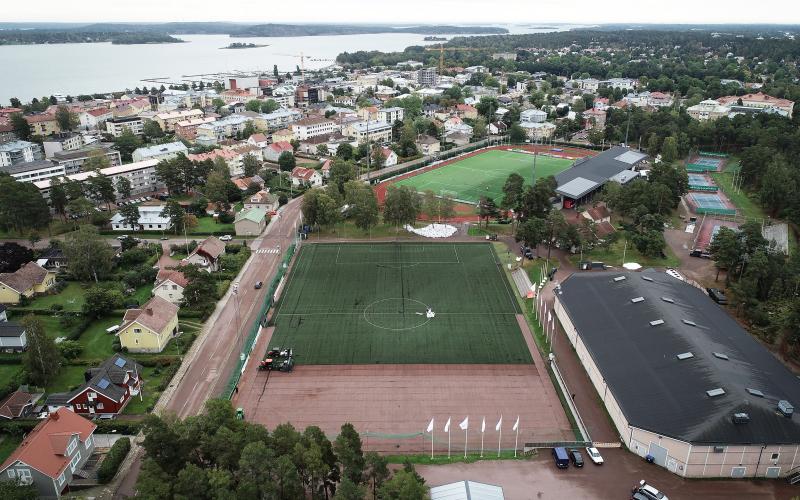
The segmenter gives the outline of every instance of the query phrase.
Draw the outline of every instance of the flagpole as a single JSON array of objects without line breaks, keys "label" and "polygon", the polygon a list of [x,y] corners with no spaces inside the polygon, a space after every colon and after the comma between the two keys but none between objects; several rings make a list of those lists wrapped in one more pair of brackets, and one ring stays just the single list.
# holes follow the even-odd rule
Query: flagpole
[{"label": "flagpole", "polygon": [[[502,426],[501,424],[499,432],[498,447],[498,459],[500,456],[500,451],[502,435]],[[502,417],[501,418],[502,420]]]},{"label": "flagpole", "polygon": [[451,456],[451,430],[449,426],[448,427],[448,460]]},{"label": "flagpole", "polygon": [[482,429],[481,438],[481,448],[480,457],[483,458],[484,444],[484,432]]},{"label": "flagpole", "polygon": [[464,455],[465,460],[467,456],[468,432],[468,429],[469,428],[465,429],[465,442]]},{"label": "flagpole", "polygon": [[517,422],[517,428],[516,432],[515,445],[514,456],[516,459],[517,455],[518,440],[519,430],[519,426]]},{"label": "flagpole", "polygon": [[433,459],[434,455],[434,436],[433,432],[434,432],[432,429],[431,434],[431,459]]}]

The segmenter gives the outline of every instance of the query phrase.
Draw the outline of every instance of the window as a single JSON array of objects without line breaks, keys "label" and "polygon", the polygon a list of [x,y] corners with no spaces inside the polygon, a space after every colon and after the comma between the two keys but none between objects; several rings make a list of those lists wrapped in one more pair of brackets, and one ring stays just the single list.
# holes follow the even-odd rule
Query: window
[{"label": "window", "polygon": [[58,485],[61,486],[64,484],[65,480],[65,472],[61,472],[63,473],[58,477]]},{"label": "window", "polygon": [[79,451],[75,454],[75,455],[70,462],[70,467],[72,472],[74,472],[77,467],[77,466],[81,459],[81,455]]},{"label": "window", "polygon": [[71,455],[76,448],[77,446],[77,439],[73,438],[70,442],[67,448],[67,456]]},{"label": "window", "polygon": [[7,472],[8,477],[14,479],[12,478],[16,478],[16,473],[14,469],[8,469]]},{"label": "window", "polygon": [[773,453],[771,456],[771,460],[778,460],[780,455],[779,453]]},{"label": "window", "polygon": [[141,333],[141,329],[139,328],[134,328],[134,333]]},{"label": "window", "polygon": [[[98,402],[97,406],[95,407],[98,409],[104,409],[104,404],[102,402]],[[87,442],[88,444],[88,441]]]},{"label": "window", "polygon": [[31,484],[32,480],[31,473],[29,469],[17,469],[16,472],[18,476],[21,483],[24,484]]},{"label": "window", "polygon": [[[91,447],[93,443],[93,436],[90,435],[85,442],[85,448],[87,449]],[[98,403],[98,408],[102,408],[102,403]]]}]

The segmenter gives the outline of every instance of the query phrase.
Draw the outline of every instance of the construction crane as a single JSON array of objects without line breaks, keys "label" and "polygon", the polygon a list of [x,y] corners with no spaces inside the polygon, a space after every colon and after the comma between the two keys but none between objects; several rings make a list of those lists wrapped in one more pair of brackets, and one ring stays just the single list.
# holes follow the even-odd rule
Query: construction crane
[{"label": "construction crane", "polygon": [[441,75],[444,67],[444,54],[445,50],[450,51],[478,51],[489,50],[485,48],[454,47],[445,47],[444,44],[439,44],[439,47],[425,47],[425,51],[439,51],[440,54],[439,59],[439,75]]},{"label": "construction crane", "polygon": [[299,58],[301,71],[302,81],[305,82],[305,60],[307,59],[313,62],[335,62],[335,59],[317,58],[313,58],[309,56],[305,56],[303,52],[298,53],[300,54],[294,54],[276,53],[272,55],[282,56]]}]

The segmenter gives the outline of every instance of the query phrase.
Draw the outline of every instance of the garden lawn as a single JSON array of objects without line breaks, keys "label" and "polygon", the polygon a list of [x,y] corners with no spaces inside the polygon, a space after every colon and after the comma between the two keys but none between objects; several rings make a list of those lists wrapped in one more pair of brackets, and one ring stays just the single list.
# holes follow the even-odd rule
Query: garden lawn
[{"label": "garden lawn", "polygon": [[3,434],[0,438],[0,463],[4,462],[10,455],[19,445],[22,441],[22,436],[15,436],[8,434]]},{"label": "garden lawn", "polygon": [[[625,250],[625,238],[623,237],[606,248],[596,247],[590,251],[583,252],[583,260],[587,261],[602,262],[610,266],[617,267],[621,267],[623,263],[623,253],[625,262],[634,262],[646,267],[679,267],[680,261],[674,254],[668,245],[664,246],[665,259],[647,257],[639,253],[631,241],[629,241]],[[580,259],[580,254],[570,256],[570,261],[577,266]]]},{"label": "garden lawn", "polygon": [[157,369],[154,367],[145,367],[140,374],[144,383],[144,387],[142,393],[142,397],[136,396],[131,399],[123,411],[123,414],[129,415],[146,414],[148,409],[155,405],[161,393],[156,391],[156,387],[160,384],[165,375],[165,371],[169,368],[158,368],[158,374],[154,373]]},{"label": "garden lawn", "polygon": [[[420,192],[430,190],[438,194],[449,194],[455,199],[466,202],[477,203],[481,197],[493,198],[498,204],[503,196],[502,187],[510,174],[517,173],[523,177],[526,184],[530,185],[534,163],[534,155],[524,153],[500,150],[492,150],[462,159],[435,169],[398,181],[397,184],[409,186]],[[558,174],[572,165],[572,160],[541,155],[536,155],[535,178],[540,178]]]},{"label": "garden lawn", "polygon": [[79,341],[83,346],[82,359],[99,360],[104,360],[114,354],[112,347],[116,336],[107,332],[106,329],[114,325],[119,325],[123,319],[116,317],[107,317],[96,320],[81,334]]},{"label": "garden lawn", "polygon": [[10,382],[18,372],[22,370],[22,364],[0,364],[0,386],[4,386]]},{"label": "garden lawn", "polygon": [[63,366],[59,373],[51,383],[45,389],[47,394],[49,394],[68,391],[79,386],[85,382],[84,373],[91,366],[71,365]]},{"label": "garden lawn", "polygon": [[197,222],[199,223],[187,233],[190,234],[207,233],[220,232],[224,232],[232,234],[235,232],[234,226],[232,223],[226,224],[216,222],[213,217],[198,217]]},{"label": "garden lawn", "polygon": [[67,282],[66,287],[57,294],[47,295],[40,296],[31,301],[29,307],[34,309],[49,310],[52,305],[58,304],[62,306],[65,311],[80,312],[85,301],[85,296],[86,288],[82,283],[76,282]]}]

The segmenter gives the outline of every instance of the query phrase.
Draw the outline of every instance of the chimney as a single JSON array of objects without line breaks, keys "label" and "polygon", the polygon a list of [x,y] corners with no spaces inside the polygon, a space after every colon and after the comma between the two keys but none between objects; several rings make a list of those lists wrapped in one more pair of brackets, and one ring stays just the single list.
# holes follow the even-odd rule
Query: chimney
[{"label": "chimney", "polygon": [[147,315],[152,316],[153,314],[153,309],[151,308],[146,308],[145,311]]},{"label": "chimney", "polygon": [[52,412],[54,413],[50,413],[50,418],[55,421],[56,421],[59,419],[59,415],[58,412]]}]

